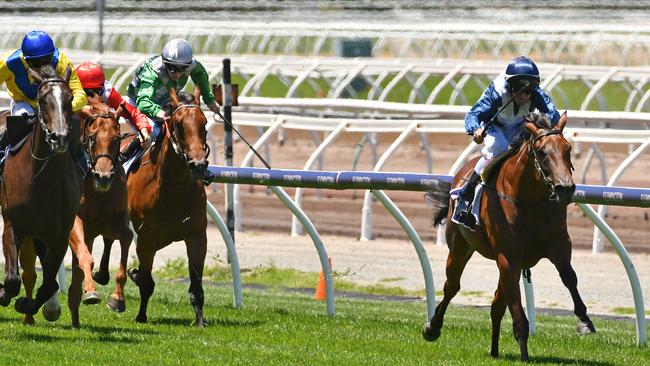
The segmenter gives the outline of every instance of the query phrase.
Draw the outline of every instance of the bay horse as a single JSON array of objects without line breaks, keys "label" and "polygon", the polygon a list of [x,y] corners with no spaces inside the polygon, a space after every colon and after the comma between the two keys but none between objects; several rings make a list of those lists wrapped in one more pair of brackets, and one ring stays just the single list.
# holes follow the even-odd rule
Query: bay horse
[{"label": "bay horse", "polygon": [[[69,66],[61,79],[52,65],[45,65],[36,70],[29,69],[30,76],[39,83],[37,90],[38,106],[34,130],[26,137],[22,146],[6,157],[0,190],[0,204],[4,221],[3,238],[3,247],[5,259],[5,282],[0,287],[0,305],[8,306],[12,298],[19,294],[21,282],[18,265],[19,256],[23,271],[22,278],[27,295],[16,300],[15,309],[26,316],[26,323],[58,289],[56,276],[68,246],[68,237],[80,202],[82,190],[82,172],[78,163],[80,152],[79,124],[72,122],[72,104],[73,94],[68,84],[71,73]],[[36,280],[35,263],[35,253],[40,257],[43,273],[43,280],[34,299],[32,293]],[[51,320],[44,312],[46,319]]]},{"label": "bay horse", "polygon": [[174,89],[170,90],[171,103],[165,110],[170,119],[161,125],[163,138],[146,151],[137,170],[129,174],[127,182],[129,215],[137,235],[136,250],[140,267],[128,269],[129,276],[139,288],[140,296],[140,308],[135,320],[142,323],[147,322],[147,306],[155,286],[151,273],[155,253],[172,242],[184,240],[187,248],[190,281],[189,292],[190,302],[194,309],[196,326],[201,327],[205,325],[203,314],[204,293],[202,283],[202,276],[207,247],[206,193],[201,179],[204,175],[208,164],[209,147],[206,142],[206,118],[200,107],[200,92],[196,86],[193,95],[181,93],[177,95]]},{"label": "bay horse", "polygon": [[[507,305],[512,317],[514,336],[519,345],[521,360],[528,361],[528,347],[529,324],[522,307],[519,280],[521,271],[532,267],[542,258],[548,258],[557,269],[564,285],[569,289],[574,305],[574,312],[578,319],[578,334],[594,333],[595,329],[577,289],[577,277],[571,265],[571,240],[567,230],[567,207],[576,188],[572,178],[571,146],[561,133],[568,119],[565,111],[556,126],[550,128],[550,122],[546,116],[524,121],[526,137],[517,151],[503,160],[500,169],[488,178],[480,202],[480,225],[472,231],[451,221],[454,205],[447,188],[426,193],[439,209],[434,218],[434,225],[440,224],[446,217],[447,221],[445,234],[449,249],[446,267],[446,279],[443,298],[430,321],[425,323],[422,332],[424,338],[428,341],[434,341],[440,336],[444,315],[450,301],[460,289],[460,278],[467,262],[475,251],[489,259],[495,260],[500,274],[499,281],[491,306],[492,333],[491,356],[497,358],[501,322]],[[475,165],[476,159],[472,159],[454,177],[451,186],[460,187]]]},{"label": "bay horse", "polygon": [[[88,173],[84,180],[84,191],[74,225],[69,236],[69,242],[73,253],[72,262],[72,277],[68,295],[68,305],[70,309],[73,327],[79,327],[79,306],[82,301],[87,304],[99,303],[100,299],[95,290],[94,278],[99,284],[108,284],[108,272],[91,273],[94,264],[91,252],[94,239],[101,234],[105,247],[111,245],[114,240],[119,240],[121,249],[120,265],[116,277],[116,287],[107,304],[110,309],[117,312],[125,312],[124,288],[129,247],[134,235],[129,228],[129,219],[127,205],[127,197],[126,176],[118,158],[120,142],[120,127],[118,122],[121,109],[112,113],[107,105],[98,100],[89,98],[92,111],[85,118],[83,124],[83,145],[88,161]],[[83,298],[81,284],[84,279]],[[104,266],[108,267],[108,258]]]}]

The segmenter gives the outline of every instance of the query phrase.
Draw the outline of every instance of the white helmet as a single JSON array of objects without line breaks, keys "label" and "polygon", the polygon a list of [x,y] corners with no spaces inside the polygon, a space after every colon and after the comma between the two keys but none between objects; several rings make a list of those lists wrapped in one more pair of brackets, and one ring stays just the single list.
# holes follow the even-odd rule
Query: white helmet
[{"label": "white helmet", "polygon": [[191,45],[184,39],[178,38],[170,41],[165,44],[161,53],[162,58],[164,63],[175,65],[183,66],[187,66],[191,64],[193,59],[193,54]]}]

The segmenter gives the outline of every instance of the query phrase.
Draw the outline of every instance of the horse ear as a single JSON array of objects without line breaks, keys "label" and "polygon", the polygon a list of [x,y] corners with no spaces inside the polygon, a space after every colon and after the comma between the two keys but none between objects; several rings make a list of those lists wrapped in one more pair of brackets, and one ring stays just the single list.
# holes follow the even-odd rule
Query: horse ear
[{"label": "horse ear", "polygon": [[194,104],[198,106],[200,106],[200,96],[201,96],[199,87],[196,85],[195,84],[193,92],[194,96]]},{"label": "horse ear", "polygon": [[174,88],[170,88],[169,93],[172,106],[174,109],[177,108],[180,103],[178,99],[178,96]]},{"label": "horse ear", "polygon": [[567,117],[567,112],[565,111],[561,116],[555,128],[561,131],[563,131],[563,129],[565,126],[568,118]]},{"label": "horse ear", "polygon": [[40,83],[44,80],[43,79],[39,73],[30,68],[28,68],[29,75],[39,83]]},{"label": "horse ear", "polygon": [[70,66],[71,65],[67,65],[65,70],[64,73],[63,79],[67,82],[65,83],[69,83],[72,71],[72,70]]},{"label": "horse ear", "polygon": [[534,123],[530,122],[526,122],[525,126],[528,133],[534,136],[538,134],[539,133],[539,129],[538,128]]}]

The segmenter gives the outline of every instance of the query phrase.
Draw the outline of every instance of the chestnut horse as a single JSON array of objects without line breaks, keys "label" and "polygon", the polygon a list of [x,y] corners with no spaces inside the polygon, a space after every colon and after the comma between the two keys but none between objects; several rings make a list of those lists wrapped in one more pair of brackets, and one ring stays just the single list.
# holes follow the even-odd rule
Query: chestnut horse
[{"label": "chestnut horse", "polygon": [[[82,190],[82,172],[78,163],[80,152],[79,124],[72,122],[72,105],[73,94],[68,84],[71,73],[69,68],[65,71],[64,78],[59,77],[52,65],[44,65],[37,72],[30,69],[30,74],[38,83],[38,119],[33,130],[18,151],[7,156],[2,178],[0,200],[4,222],[3,247],[5,258],[5,281],[0,290],[0,305],[7,306],[20,291],[21,279],[19,275],[18,260],[20,255],[26,295],[15,302],[15,309],[28,317],[38,312],[41,307],[58,289],[56,275],[68,247],[68,238],[80,201]],[[32,293],[36,279],[34,252],[39,255],[43,271],[43,280],[33,300]]]},{"label": "chestnut horse", "polygon": [[[529,324],[522,307],[519,283],[521,270],[533,267],[541,258],[547,258],[554,264],[565,286],[569,289],[574,305],[574,312],[578,318],[578,334],[595,333],[595,327],[587,315],[586,308],[577,289],[577,277],[571,265],[571,241],[567,229],[567,206],[571,201],[575,186],[572,177],[571,146],[561,133],[568,119],[564,112],[556,126],[551,128],[549,120],[544,116],[534,123],[526,121],[526,139],[514,154],[504,159],[499,170],[488,178],[481,200],[480,215],[481,224],[473,232],[450,221],[454,203],[449,198],[449,190],[434,191],[427,194],[439,207],[433,223],[439,224],[447,217],[446,238],[450,249],[447,260],[443,300],[438,305],[430,322],[425,323],[422,332],[425,340],[434,341],[440,336],[444,315],[450,301],[460,289],[460,278],[466,264],[475,250],[488,259],[495,260],[500,274],[499,282],[491,305],[492,333],[491,356],[498,357],[498,346],[501,322],[507,305],[512,317],[514,337],[518,341],[522,361],[528,359],[527,343],[529,332]],[[475,159],[466,164],[454,177],[452,187],[459,187],[464,177],[470,174],[475,164]]]},{"label": "chestnut horse", "polygon": [[194,309],[196,325],[200,327],[204,326],[203,310],[204,296],[202,281],[203,268],[207,249],[206,229],[207,225],[205,188],[201,180],[207,170],[209,150],[206,140],[206,118],[200,107],[200,91],[195,87],[193,96],[185,94],[177,95],[174,89],[170,90],[171,105],[165,110],[170,119],[162,125],[164,137],[145,153],[137,170],[129,174],[127,181],[129,212],[133,226],[137,234],[136,249],[140,267],[129,269],[128,273],[130,277],[139,288],[141,300],[136,322],[147,322],[147,306],[154,289],[155,284],[151,274],[154,257],[156,252],[173,242],[184,240],[187,248],[190,281],[189,292],[190,302]]},{"label": "chestnut horse", "polygon": [[[129,247],[134,236],[129,228],[127,201],[126,177],[123,168],[118,162],[120,139],[119,112],[110,112],[107,105],[98,101],[91,102],[92,112],[86,116],[83,126],[83,145],[88,161],[88,174],[84,181],[84,191],[79,210],[69,237],[69,242],[73,253],[72,266],[73,270],[68,299],[68,303],[71,313],[73,327],[79,327],[79,306],[81,301],[87,304],[99,303],[100,299],[95,290],[93,278],[102,284],[108,284],[108,271],[92,274],[93,260],[91,253],[94,240],[99,235],[103,236],[105,246],[118,238],[121,248],[120,266],[116,278],[116,286],[113,294],[109,296],[108,306],[112,311],[125,312],[124,288]],[[86,280],[81,298],[81,280]]]}]

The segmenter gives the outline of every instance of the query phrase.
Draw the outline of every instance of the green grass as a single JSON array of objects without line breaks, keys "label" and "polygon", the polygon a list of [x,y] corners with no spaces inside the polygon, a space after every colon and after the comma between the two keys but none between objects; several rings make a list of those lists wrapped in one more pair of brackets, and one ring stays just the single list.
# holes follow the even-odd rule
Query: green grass
[{"label": "green grass", "polygon": [[[243,283],[261,285],[278,288],[315,288],[319,277],[319,273],[313,272],[304,272],[292,269],[280,269],[272,263],[267,266],[241,269],[241,278]],[[377,295],[425,297],[425,290],[410,291],[399,287],[383,285],[383,283],[370,285],[361,285],[345,279],[354,274],[352,272],[333,272],[336,291],[346,291]],[[166,261],[156,273],[158,278],[171,279],[188,278],[187,269],[187,262],[184,257]],[[218,257],[214,264],[205,266],[204,271],[204,278],[212,282],[231,283],[232,279],[231,271],[229,267],[219,262]],[[397,281],[397,278],[389,278],[381,282]]]},{"label": "green grass", "polygon": [[[0,325],[4,333],[0,340],[0,364],[106,365],[111,364],[154,365],[203,365],[207,364],[286,365],[508,365],[519,358],[518,348],[512,336],[509,315],[504,318],[501,337],[501,358],[495,361],[489,357],[490,337],[489,312],[483,309],[450,306],[441,338],[433,343],[426,343],[419,333],[427,311],[424,302],[386,302],[346,299],[336,299],[337,315],[333,318],[325,315],[325,304],[308,296],[276,290],[245,290],[244,295],[244,308],[240,310],[232,308],[230,288],[206,286],[204,313],[209,326],[201,330],[192,326],[193,314],[187,298],[187,285],[158,280],[149,308],[149,324],[137,324],[133,321],[139,301],[133,282],[127,283],[127,311],[122,314],[112,313],[103,306],[83,306],[81,310],[82,329],[71,329],[68,311],[64,309],[62,318],[54,323],[48,323],[38,314],[35,326],[23,326],[13,307],[0,308]],[[599,332],[593,336],[580,337],[575,334],[575,317],[538,316],[538,334],[530,338],[529,349],[532,363],[542,365],[572,364],[579,365],[650,365],[650,349],[635,347],[635,328],[631,322],[594,319]],[[99,288],[103,296],[108,296],[109,288]]]}]

